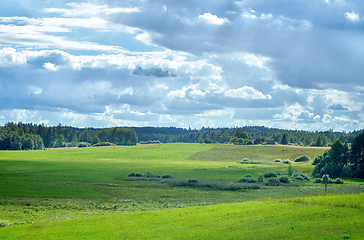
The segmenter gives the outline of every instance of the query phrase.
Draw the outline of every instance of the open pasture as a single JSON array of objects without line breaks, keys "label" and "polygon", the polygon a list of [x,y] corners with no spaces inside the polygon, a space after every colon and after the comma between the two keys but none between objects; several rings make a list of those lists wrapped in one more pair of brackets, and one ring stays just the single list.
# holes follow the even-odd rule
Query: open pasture
[{"label": "open pasture", "polygon": [[[108,222],[114,218],[120,219],[111,225],[110,231],[126,218],[139,218],[140,211],[210,205],[226,203],[247,202],[256,200],[279,199],[319,195],[325,194],[323,185],[305,181],[293,180],[289,183],[278,186],[267,186],[263,183],[252,183],[259,188],[251,189],[249,184],[237,183],[237,180],[246,175],[251,175],[252,179],[257,179],[259,175],[269,172],[280,174],[287,174],[288,165],[282,162],[286,160],[292,161],[303,154],[309,156],[311,161],[307,163],[292,163],[293,170],[302,173],[310,174],[312,170],[311,163],[314,157],[325,152],[323,148],[300,148],[277,146],[244,146],[193,144],[163,144],[139,146],[49,150],[39,151],[0,151],[0,225],[8,226],[0,229],[0,237],[14,229],[14,238],[25,235],[30,237],[34,233],[27,235],[28,229],[48,228],[48,224],[60,227],[64,224],[80,224],[90,218],[94,229],[104,228],[100,221]],[[363,182],[352,180],[350,184],[336,185],[329,185],[328,194],[364,192]],[[147,174],[147,171],[160,178],[144,177],[127,177],[131,173]],[[171,210],[171,213],[161,212],[149,212],[141,218],[148,222],[148,214],[163,214],[173,214],[181,210]],[[34,234],[44,234],[44,238],[51,233],[35,230]],[[256,162],[253,164],[241,164],[243,159]],[[196,179],[200,182],[196,184],[186,184],[191,179]],[[207,235],[191,235],[191,237],[202,238],[211,236]],[[173,179],[163,179],[162,175],[172,175]],[[132,235],[114,235],[118,237],[133,238]],[[141,238],[150,236],[155,237],[154,232],[149,235],[137,235]],[[127,212],[139,212],[129,215],[118,214]],[[133,230],[120,229],[120,234]],[[128,225],[140,224],[132,220]],[[280,201],[274,204],[284,204]],[[285,204],[298,204],[290,202]],[[204,226],[207,222],[199,225]]]},{"label": "open pasture", "polygon": [[[114,213],[101,216],[68,220],[64,220],[45,222],[38,222],[30,225],[12,226],[1,230],[0,239],[142,239],[361,239],[364,233],[362,226],[364,222],[364,211],[363,206],[364,194],[345,195],[291,199],[287,200],[270,200],[196,207],[126,213]],[[333,200],[333,204],[327,203]]]}]

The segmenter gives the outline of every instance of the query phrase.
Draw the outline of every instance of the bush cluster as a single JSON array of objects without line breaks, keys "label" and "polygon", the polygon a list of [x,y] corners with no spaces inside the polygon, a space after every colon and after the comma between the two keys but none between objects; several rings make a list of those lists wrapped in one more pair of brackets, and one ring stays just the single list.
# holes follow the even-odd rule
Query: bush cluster
[{"label": "bush cluster", "polygon": [[268,178],[277,177],[277,174],[272,172],[269,172],[264,174],[264,178]]},{"label": "bush cluster", "polygon": [[280,181],[275,177],[270,177],[265,183],[266,186],[278,186],[280,185]]},{"label": "bush cluster", "polygon": [[78,144],[78,148],[90,147],[92,145],[89,143],[85,142],[81,142]]},{"label": "bush cluster", "polygon": [[174,178],[172,177],[174,176],[170,175],[166,174],[168,175],[164,175],[161,177],[166,179],[167,178]]},{"label": "bush cluster", "polygon": [[238,180],[237,182],[241,182],[252,183],[254,183],[258,181],[254,179],[249,175],[247,175],[243,177]]},{"label": "bush cluster", "polygon": [[293,178],[297,180],[303,180],[310,181],[310,179],[306,174],[300,173],[295,173],[292,175],[292,179]]},{"label": "bush cluster", "polygon": [[191,184],[192,183],[193,184],[201,182],[198,180],[200,179],[188,179],[188,181],[187,182]]},{"label": "bush cluster", "polygon": [[208,188],[226,191],[235,191],[245,189],[260,189],[260,186],[258,185],[246,183],[239,183],[231,184],[224,182],[219,181],[201,180],[201,181],[197,179],[171,179],[171,180],[164,182],[171,186],[178,187],[183,187],[204,188]]},{"label": "bush cluster", "polygon": [[155,175],[149,172],[144,173],[146,174],[136,173],[133,172],[129,174],[128,177],[139,177],[154,178],[160,178],[160,176],[159,175]]},{"label": "bush cluster", "polygon": [[279,179],[280,182],[283,183],[290,183],[290,178],[287,176],[280,176]]},{"label": "bush cluster", "polygon": [[101,146],[114,146],[116,145],[110,142],[100,142],[93,145],[94,146],[96,147]]},{"label": "bush cluster", "polygon": [[304,155],[305,156],[302,156],[294,160],[294,162],[305,162],[309,161],[309,157]]},{"label": "bush cluster", "polygon": [[[338,178],[337,178],[334,180],[330,178],[328,180],[328,184],[342,184],[344,183],[342,179]],[[314,183],[324,183],[322,178],[318,178],[316,179],[315,179]]]}]

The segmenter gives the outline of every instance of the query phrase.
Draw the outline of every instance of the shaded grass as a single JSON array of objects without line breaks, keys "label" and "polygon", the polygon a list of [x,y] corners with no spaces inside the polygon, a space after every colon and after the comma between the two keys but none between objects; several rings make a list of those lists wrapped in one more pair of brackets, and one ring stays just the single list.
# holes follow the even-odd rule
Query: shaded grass
[{"label": "shaded grass", "polygon": [[[364,222],[364,210],[362,205],[356,205],[364,201],[364,193],[355,195],[329,196],[314,197],[301,199],[292,199],[281,201],[260,201],[187,208],[117,214],[110,214],[102,216],[78,219],[35,223],[30,225],[12,226],[0,230],[0,239],[7,239],[146,239],[324,239],[360,239],[364,234],[362,226]],[[333,200],[336,204],[332,205],[324,204]]]}]

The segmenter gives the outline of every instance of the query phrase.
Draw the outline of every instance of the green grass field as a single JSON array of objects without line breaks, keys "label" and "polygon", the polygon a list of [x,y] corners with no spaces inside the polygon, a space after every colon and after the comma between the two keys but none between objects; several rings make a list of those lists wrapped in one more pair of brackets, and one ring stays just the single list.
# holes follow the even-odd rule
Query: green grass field
[{"label": "green grass field", "polygon": [[[310,164],[315,157],[323,153],[326,149],[318,148],[300,148],[277,146],[246,146],[191,144],[163,144],[139,146],[49,150],[41,151],[0,151],[0,227],[0,239],[36,239],[80,239],[211,239],[242,239],[291,238],[308,239],[311,227],[314,234],[322,233],[327,239],[344,238],[356,239],[363,234],[357,224],[363,224],[363,194],[354,194],[364,192],[364,182],[356,180],[348,180],[344,185],[330,185],[326,194],[323,185],[294,179],[289,183],[278,186],[267,186],[263,183],[245,184],[237,183],[238,179],[248,174],[257,179],[259,175],[269,172],[286,175],[288,166],[282,162],[306,155],[310,157],[310,163],[292,163],[293,170],[309,175],[314,167]],[[144,174],[149,171],[154,175],[172,175],[173,179],[134,177],[127,177],[131,172]],[[199,184],[187,184],[188,179],[199,179]],[[244,159],[255,163],[241,164]],[[254,185],[259,189],[247,189]],[[262,231],[262,226],[266,226],[268,230]],[[312,235],[316,240],[318,235]]]}]

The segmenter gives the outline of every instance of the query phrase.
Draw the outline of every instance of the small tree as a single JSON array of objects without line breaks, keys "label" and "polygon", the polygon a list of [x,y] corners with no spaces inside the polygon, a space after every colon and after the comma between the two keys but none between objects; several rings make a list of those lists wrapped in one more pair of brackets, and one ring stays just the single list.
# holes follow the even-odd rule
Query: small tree
[{"label": "small tree", "polygon": [[288,134],[283,134],[281,141],[282,146],[283,145],[287,145],[288,144],[287,135]]},{"label": "small tree", "polygon": [[293,173],[293,169],[291,165],[291,163],[288,168],[288,176],[291,176]]},{"label": "small tree", "polygon": [[327,192],[327,184],[329,183],[329,179],[330,179],[328,174],[324,174],[322,178],[322,181],[325,185],[325,192]]}]

